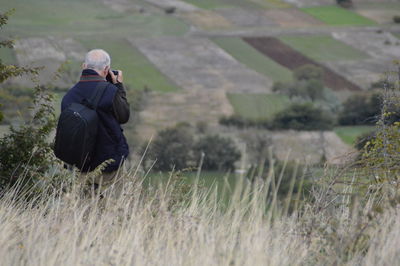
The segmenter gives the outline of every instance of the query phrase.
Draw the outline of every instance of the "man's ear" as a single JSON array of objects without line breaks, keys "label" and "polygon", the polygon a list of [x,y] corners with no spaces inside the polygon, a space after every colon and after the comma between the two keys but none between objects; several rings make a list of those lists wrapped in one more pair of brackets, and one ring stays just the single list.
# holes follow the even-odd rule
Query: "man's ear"
[{"label": "man's ear", "polygon": [[87,67],[88,66],[84,63],[82,63],[81,67],[83,68],[81,69],[86,69]]}]

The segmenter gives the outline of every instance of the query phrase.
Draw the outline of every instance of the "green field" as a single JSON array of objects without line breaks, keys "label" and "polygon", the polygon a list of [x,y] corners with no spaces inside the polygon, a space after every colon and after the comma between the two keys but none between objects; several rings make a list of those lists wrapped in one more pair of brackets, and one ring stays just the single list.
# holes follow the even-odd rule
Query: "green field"
[{"label": "green field", "polygon": [[327,35],[319,35],[299,36],[282,36],[278,38],[288,45],[297,50],[303,54],[317,61],[322,62],[328,61],[351,60],[359,60],[364,59],[368,57],[368,55]]},{"label": "green field", "polygon": [[122,39],[111,39],[107,38],[87,39],[81,38],[81,42],[88,50],[99,47],[104,49],[109,52],[112,59],[112,68],[124,70],[124,82],[128,87],[136,89],[142,89],[146,87],[152,90],[162,92],[170,92],[180,90],[177,86],[165,76],[138,50],[126,40]]},{"label": "green field", "polygon": [[373,126],[342,126],[334,128],[334,131],[344,142],[350,145],[354,145],[357,138],[359,136],[365,133],[371,132],[373,131],[375,127]]},{"label": "green field", "polygon": [[336,26],[349,26],[366,25],[364,26],[371,25],[376,25],[376,22],[355,13],[346,9],[335,6],[320,6],[318,7],[301,8],[302,11],[320,20],[329,25]]},{"label": "green field", "polygon": [[235,59],[244,64],[250,68],[256,71],[269,77],[275,81],[288,82],[292,80],[292,72],[288,69],[282,66],[271,59],[265,56],[260,53],[255,49],[246,43],[240,38],[221,37],[212,39],[214,42],[227,52],[232,55]]},{"label": "green field", "polygon": [[60,0],[43,0],[39,1],[31,0],[20,0],[16,1],[3,1],[1,5],[1,10],[17,9],[11,17],[8,24],[4,29],[4,33],[11,33],[15,36],[19,37],[32,36],[67,36],[82,35],[89,36],[98,35],[112,37],[129,35],[134,36],[182,35],[188,31],[188,26],[175,17],[164,14],[141,14],[137,11],[128,11],[124,13],[118,13],[103,5],[102,1],[90,0],[85,1],[73,0],[64,1]]},{"label": "green field", "polygon": [[234,109],[235,113],[245,118],[257,120],[260,119],[269,119],[273,117],[273,115],[287,107],[291,103],[287,96],[283,95],[275,94],[227,94],[228,98]]},{"label": "green field", "polygon": [[8,64],[16,64],[17,61],[15,55],[14,51],[11,49],[6,47],[2,47],[1,49],[0,47],[0,59],[1,59],[3,63]]}]

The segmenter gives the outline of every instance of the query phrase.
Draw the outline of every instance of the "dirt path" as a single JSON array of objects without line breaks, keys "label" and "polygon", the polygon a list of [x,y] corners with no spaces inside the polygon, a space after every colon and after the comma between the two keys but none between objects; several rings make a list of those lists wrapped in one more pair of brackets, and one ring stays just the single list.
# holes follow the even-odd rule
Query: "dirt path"
[{"label": "dirt path", "polygon": [[258,38],[244,38],[244,40],[255,48],[262,53],[271,58],[278,63],[292,70],[293,70],[306,64],[311,64],[320,67],[324,70],[324,82],[326,86],[334,90],[344,90],[357,91],[361,90],[361,88],[342,77],[328,68],[316,62],[291,48],[277,39],[272,37],[262,37]]}]

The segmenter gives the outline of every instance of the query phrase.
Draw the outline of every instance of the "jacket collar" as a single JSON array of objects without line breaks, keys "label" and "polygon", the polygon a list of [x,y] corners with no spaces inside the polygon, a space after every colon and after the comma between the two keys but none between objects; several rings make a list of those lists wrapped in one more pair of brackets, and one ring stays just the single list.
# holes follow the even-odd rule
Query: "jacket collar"
[{"label": "jacket collar", "polygon": [[80,78],[80,82],[95,81],[106,81],[106,79],[99,75],[95,70],[89,69],[84,69]]}]

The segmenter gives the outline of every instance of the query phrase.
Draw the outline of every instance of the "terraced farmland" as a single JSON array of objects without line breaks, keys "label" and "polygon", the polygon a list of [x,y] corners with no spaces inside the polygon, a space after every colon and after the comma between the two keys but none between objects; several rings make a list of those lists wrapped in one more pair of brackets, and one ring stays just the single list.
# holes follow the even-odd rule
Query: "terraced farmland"
[{"label": "terraced farmland", "polygon": [[357,91],[362,90],[358,86],[350,82],[341,76],[334,72],[328,68],[314,61],[300,53],[294,50],[277,39],[272,37],[256,38],[246,37],[244,40],[261,52],[283,66],[293,70],[306,64],[312,64],[321,67],[324,71],[324,82],[326,86],[334,90],[344,90]]},{"label": "terraced farmland", "polygon": [[357,25],[361,26],[376,25],[376,22],[373,21],[358,14],[340,7],[334,6],[321,6],[317,7],[302,8],[301,10],[306,13],[320,20],[329,25],[336,26],[357,26]]},{"label": "terraced farmland", "polygon": [[363,60],[369,57],[368,54],[365,53],[341,42],[336,40],[328,35],[317,35],[309,36],[305,35],[295,36],[280,36],[279,40],[293,48],[299,52],[314,60],[318,62],[333,61]]},{"label": "terraced farmland", "polygon": [[96,48],[98,43],[102,43],[102,48],[108,51],[112,57],[112,63],[114,68],[123,70],[125,74],[124,77],[124,81],[128,87],[135,89],[142,89],[146,88],[154,91],[165,92],[170,92],[179,90],[178,86],[165,76],[136,48],[129,43],[127,39],[115,39],[103,38],[98,40],[88,39],[81,39],[82,42],[88,50]]},{"label": "terraced farmland", "polygon": [[[16,7],[16,12],[2,32],[18,40],[13,51],[0,49],[1,60],[10,63],[42,65],[53,71],[66,60],[70,61],[65,75],[56,86],[66,88],[76,81],[85,52],[92,48],[103,48],[112,55],[112,67],[123,69],[126,86],[135,89],[150,88],[145,109],[140,115],[141,120],[137,127],[140,137],[146,140],[157,130],[173,125],[177,122],[206,122],[217,131],[221,129],[217,123],[221,116],[236,113],[251,119],[267,119],[290,103],[284,96],[271,94],[272,84],[278,81],[287,82],[292,80],[292,70],[305,64],[313,64],[323,68],[325,86],[334,90],[335,101],[342,101],[355,92],[368,89],[371,83],[376,82],[394,59],[399,59],[400,53],[399,26],[392,23],[391,18],[400,11],[400,4],[387,0],[372,1],[354,0],[354,10],[333,6],[334,0],[95,0],[81,1],[75,0],[21,0],[17,1],[2,1],[1,8],[5,10]],[[24,79],[9,81],[14,86],[25,86]],[[41,78],[50,77],[52,73],[48,71],[41,74]],[[339,130],[338,135],[351,135]],[[341,140],[331,137],[336,142]]]},{"label": "terraced farmland", "polygon": [[271,59],[262,55],[262,54],[241,39],[240,38],[224,37],[226,38],[220,37],[222,38],[213,38],[212,40],[223,49],[233,56],[237,60],[252,69],[258,72],[267,76],[276,82],[279,81],[283,82],[287,82],[292,80],[292,72],[288,69],[282,66]]}]

